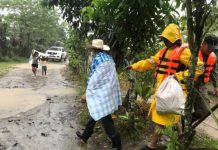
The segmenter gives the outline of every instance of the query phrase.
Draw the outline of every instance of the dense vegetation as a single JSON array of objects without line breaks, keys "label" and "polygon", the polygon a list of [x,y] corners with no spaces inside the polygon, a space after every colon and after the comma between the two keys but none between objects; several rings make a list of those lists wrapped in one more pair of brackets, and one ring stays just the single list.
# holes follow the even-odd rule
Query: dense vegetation
[{"label": "dense vegetation", "polygon": [[59,13],[57,13],[57,10],[50,10],[47,8],[42,6],[40,1],[21,0],[1,0],[0,3],[0,57],[28,56],[29,56],[32,48],[43,51],[50,46],[56,41],[61,41],[65,40],[66,34],[65,28],[66,30],[65,24],[59,24]]}]

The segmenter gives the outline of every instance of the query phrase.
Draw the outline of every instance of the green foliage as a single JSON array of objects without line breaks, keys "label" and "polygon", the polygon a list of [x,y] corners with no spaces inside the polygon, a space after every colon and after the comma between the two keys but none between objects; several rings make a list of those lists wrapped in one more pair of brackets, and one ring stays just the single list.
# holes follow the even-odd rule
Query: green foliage
[{"label": "green foliage", "polygon": [[18,0],[9,0],[5,1],[0,1],[0,9],[4,10],[9,13],[1,16],[0,22],[0,31],[2,24],[6,26],[4,29],[4,34],[0,32],[2,38],[8,37],[9,39],[3,41],[5,46],[3,48],[1,53],[3,56],[7,56],[11,57],[15,55],[29,56],[30,52],[32,48],[37,49],[43,51],[52,44],[56,41],[63,41],[65,38],[65,25],[57,23],[59,20],[58,13],[55,12],[58,10],[49,10],[48,8],[42,7],[40,1]]},{"label": "green foliage", "polygon": [[[165,138],[165,142],[168,142],[165,144],[164,142],[165,147],[166,145],[166,150],[180,150],[180,145],[177,132],[175,130],[175,126],[168,126],[164,129],[156,128],[155,131],[156,132],[161,135],[162,135],[163,138]],[[168,138],[170,139],[167,139]]]},{"label": "green foliage", "polygon": [[91,51],[87,47],[86,42],[84,37],[80,36],[81,35],[77,32],[73,30],[70,31],[70,36],[66,41],[65,45],[68,51],[68,53],[69,65],[74,72],[75,73],[79,74],[81,78],[82,82],[85,82],[87,77],[89,64],[88,59],[89,56]]},{"label": "green foliage", "polygon": [[[81,26],[81,24],[83,25],[81,18],[81,12],[80,12],[83,7],[88,6],[90,5],[91,1],[91,0],[59,0],[42,0],[43,5],[46,6],[52,7],[56,6],[60,6],[61,9],[63,13],[63,18],[67,20],[74,28],[79,30],[84,27],[82,27]],[[80,27],[81,27],[82,28],[78,29]]]},{"label": "green foliage", "polygon": [[166,136],[170,138],[170,139],[166,145],[167,149],[165,150],[180,150],[180,144],[178,139],[178,135],[176,131],[175,130],[175,126],[169,126],[165,128],[163,133],[165,134],[163,135],[168,135]]},{"label": "green foliage", "polygon": [[173,6],[167,1],[161,1],[157,0],[153,1],[137,1],[125,0],[121,1],[117,0],[93,0],[91,5],[89,7],[85,7],[82,12],[86,12],[85,15],[86,21],[88,16],[90,17],[89,21],[92,21],[92,30],[94,30],[97,37],[101,37],[107,41],[111,47],[113,51],[113,55],[118,66],[121,66],[124,57],[127,49],[129,47],[131,51],[131,56],[133,56],[137,53],[145,50],[146,46],[153,47],[157,41],[157,35],[159,35],[167,23],[172,22],[177,22],[173,13],[170,13],[175,10]]},{"label": "green foliage", "polygon": [[204,37],[206,34],[210,34],[215,32],[218,31],[217,29],[218,25],[218,2],[214,0],[212,0],[210,5],[205,8],[210,8],[211,10],[211,12],[208,17],[206,22],[205,22]]},{"label": "green foliage", "polygon": [[89,117],[89,113],[86,106],[82,106],[84,107],[81,107],[81,112],[80,110],[79,117],[80,119],[79,120],[80,124],[85,125],[86,124],[88,119],[89,119],[90,115]]},{"label": "green foliage", "polygon": [[[134,129],[131,125],[131,121],[133,121],[130,113],[126,112],[127,113],[118,115],[117,125],[118,124],[119,124],[120,129],[122,133],[122,137],[123,135],[126,139],[127,137],[133,140],[138,140],[140,136],[138,135],[141,135],[143,130],[145,129],[144,118],[143,118],[140,116],[135,117],[134,120]],[[129,132],[130,131],[132,132]]]},{"label": "green foliage", "polygon": [[93,38],[102,38],[111,48],[111,52],[118,67],[119,66],[123,66],[125,54],[127,53],[127,48],[130,48],[131,52],[131,56],[133,56],[137,53],[143,51],[147,47],[153,47],[158,39],[157,37],[165,26],[167,24],[171,22],[177,22],[176,17],[176,8],[180,5],[181,1],[177,1],[173,3],[169,1],[161,0],[136,0],[138,1],[126,0],[121,1],[119,0],[79,0],[62,0],[64,1],[52,0],[53,1],[44,0],[44,3],[50,6],[60,6],[63,12],[64,16],[72,25],[74,29],[79,31],[80,35],[81,34],[86,37],[87,31],[94,31],[94,35]]},{"label": "green foliage", "polygon": [[12,64],[10,63],[1,62],[0,65],[0,77],[4,76],[12,66]]},{"label": "green foliage", "polygon": [[18,57],[11,58],[7,57],[1,57],[0,60],[0,77],[1,77],[8,73],[9,69],[11,68],[16,64],[20,62],[24,62],[28,61],[24,58]]},{"label": "green foliage", "polygon": [[136,92],[141,96],[147,99],[152,95],[154,94],[153,79],[154,81],[153,76],[153,72],[147,72],[145,73],[141,73],[139,77],[139,74],[136,81]]}]

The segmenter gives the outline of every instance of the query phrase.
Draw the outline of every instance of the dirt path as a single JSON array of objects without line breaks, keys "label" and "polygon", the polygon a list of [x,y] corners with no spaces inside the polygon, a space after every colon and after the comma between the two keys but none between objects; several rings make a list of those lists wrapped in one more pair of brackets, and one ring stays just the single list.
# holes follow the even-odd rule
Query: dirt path
[{"label": "dirt path", "polygon": [[77,128],[76,121],[76,109],[74,109],[78,102],[75,90],[72,83],[70,83],[63,78],[60,72],[65,67],[65,63],[52,63],[48,65],[48,73],[47,77],[42,77],[39,72],[37,77],[32,76],[32,73],[29,64],[24,64],[18,65],[8,73],[8,75],[0,79],[0,150],[10,149],[8,150],[78,150],[82,149],[77,145],[77,141],[75,138],[75,133]]},{"label": "dirt path", "polygon": [[[197,127],[197,131],[207,134],[208,136],[218,140],[218,126],[215,121],[213,117],[212,116],[211,114],[206,120]],[[211,105],[211,107],[215,105],[217,102],[218,104],[218,97],[212,96],[210,96],[211,100],[212,101],[210,105]],[[218,110],[217,108],[214,112],[214,114],[216,117],[217,119],[218,117]]]}]

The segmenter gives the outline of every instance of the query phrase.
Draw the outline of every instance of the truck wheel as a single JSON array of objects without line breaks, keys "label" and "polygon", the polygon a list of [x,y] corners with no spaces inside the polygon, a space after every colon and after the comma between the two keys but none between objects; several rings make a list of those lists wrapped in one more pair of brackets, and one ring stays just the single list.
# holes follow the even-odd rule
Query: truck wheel
[{"label": "truck wheel", "polygon": [[62,58],[63,60],[62,55],[59,61],[62,62]]}]

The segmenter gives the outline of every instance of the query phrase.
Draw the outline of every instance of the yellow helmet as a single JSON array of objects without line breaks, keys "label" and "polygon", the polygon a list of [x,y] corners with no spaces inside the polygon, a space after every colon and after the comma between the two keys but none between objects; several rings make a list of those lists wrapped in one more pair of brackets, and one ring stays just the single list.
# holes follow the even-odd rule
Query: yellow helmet
[{"label": "yellow helmet", "polygon": [[160,36],[161,37],[163,37],[170,41],[172,43],[173,43],[179,39],[183,42],[183,40],[180,30],[179,26],[175,24],[172,23],[168,25],[164,30]]}]

